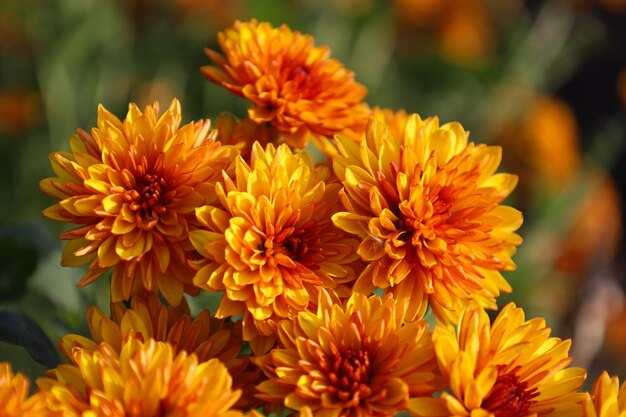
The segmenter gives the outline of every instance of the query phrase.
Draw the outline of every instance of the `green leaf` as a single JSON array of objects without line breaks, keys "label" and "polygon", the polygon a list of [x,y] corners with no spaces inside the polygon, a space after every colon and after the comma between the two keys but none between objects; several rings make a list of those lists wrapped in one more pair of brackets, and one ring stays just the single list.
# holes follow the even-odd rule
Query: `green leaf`
[{"label": "green leaf", "polygon": [[24,347],[29,353],[33,359],[47,367],[52,368],[56,367],[60,362],[54,346],[36,322],[29,317],[23,314],[6,311],[0,311],[0,341],[2,341]]}]

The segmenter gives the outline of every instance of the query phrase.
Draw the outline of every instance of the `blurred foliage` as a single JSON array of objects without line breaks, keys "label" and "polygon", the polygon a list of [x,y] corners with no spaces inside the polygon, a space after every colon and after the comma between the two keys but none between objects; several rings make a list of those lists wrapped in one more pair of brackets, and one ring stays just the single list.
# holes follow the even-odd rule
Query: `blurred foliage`
[{"label": "blurred foliage", "polygon": [[[91,303],[108,310],[108,284],[105,279],[79,291],[75,286],[82,272],[59,266],[61,245],[55,237],[63,228],[42,218],[40,211],[52,202],[38,190],[38,181],[51,173],[46,156],[51,150],[68,150],[68,137],[78,128],[89,129],[94,123],[99,102],[116,114],[124,116],[129,100],[144,105],[158,99],[164,106],[174,97],[181,99],[186,121],[215,116],[226,111],[242,117],[248,104],[202,78],[197,68],[208,63],[202,48],[216,48],[217,31],[237,18],[266,20],[312,34],[318,44],[326,44],[369,90],[368,104],[461,121],[476,141],[502,144],[506,170],[520,174],[520,185],[510,204],[525,211],[524,242],[515,258],[519,269],[507,275],[515,291],[502,297],[500,305],[513,299],[532,316],[542,315],[561,337],[575,337],[573,354],[578,364],[589,367],[593,378],[601,367],[625,373],[626,330],[624,300],[623,250],[621,242],[624,151],[626,143],[626,7],[623,0],[571,1],[471,0],[279,0],[169,0],[5,0],[0,3],[0,225],[0,300],[3,310],[26,314],[41,326],[52,341],[69,332],[85,333],[85,312]],[[32,376],[41,373],[41,367],[25,359],[20,351],[0,343],[0,360],[11,360],[16,368]],[[216,295],[207,295],[190,302],[193,310],[216,304]]]},{"label": "blurred foliage", "polygon": [[9,343],[24,347],[35,360],[48,368],[56,367],[60,362],[51,342],[33,319],[23,314],[14,313],[6,311],[0,311],[0,340]]}]

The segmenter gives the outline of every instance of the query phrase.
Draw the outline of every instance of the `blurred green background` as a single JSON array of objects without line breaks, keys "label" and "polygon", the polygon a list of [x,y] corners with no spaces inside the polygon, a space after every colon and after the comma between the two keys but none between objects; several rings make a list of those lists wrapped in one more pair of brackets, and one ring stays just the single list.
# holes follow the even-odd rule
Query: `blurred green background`
[{"label": "blurred green background", "polygon": [[[74,286],[82,274],[80,270],[59,267],[61,245],[56,236],[64,227],[42,218],[41,211],[53,202],[38,190],[38,181],[52,174],[46,155],[53,150],[68,150],[68,138],[79,127],[88,130],[94,125],[99,102],[122,118],[130,101],[143,105],[159,100],[164,107],[176,96],[181,100],[185,122],[218,115],[225,110],[243,117],[247,103],[204,79],[197,68],[209,63],[202,48],[216,48],[216,32],[238,19],[257,18],[312,34],[318,44],[326,44],[369,90],[368,104],[461,121],[475,141],[504,146],[503,170],[520,174],[520,186],[507,203],[523,210],[526,218],[521,233],[525,240],[515,257],[519,270],[507,274],[515,293],[501,297],[500,306],[512,299],[525,308],[529,317],[543,315],[559,337],[574,337],[572,352],[575,364],[587,367],[593,379],[603,368],[626,377],[626,324],[622,197],[626,190],[626,0],[550,1],[495,0],[318,0],[280,1],[254,0],[3,0],[0,4],[0,305],[0,310],[27,314],[35,320],[53,342],[68,332],[86,333],[85,314],[90,303],[108,309],[108,283],[105,278],[80,291]],[[0,341],[0,357],[34,378],[44,370],[20,347]]]}]

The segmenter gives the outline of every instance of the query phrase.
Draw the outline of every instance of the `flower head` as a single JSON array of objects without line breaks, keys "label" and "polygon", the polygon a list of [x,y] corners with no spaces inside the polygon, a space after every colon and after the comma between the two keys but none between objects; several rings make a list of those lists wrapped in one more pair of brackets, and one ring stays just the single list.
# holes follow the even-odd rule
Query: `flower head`
[{"label": "flower head", "polygon": [[509,150],[505,159],[506,164],[516,173],[520,176],[522,190],[531,195],[536,192],[537,185],[544,187],[550,192],[562,190],[572,183],[581,165],[582,159],[578,128],[575,115],[566,103],[555,98],[533,94],[522,90],[521,94],[517,92],[506,99],[512,99],[525,104],[522,112],[517,112],[517,117],[508,122],[497,135],[497,141]]},{"label": "flower head", "polygon": [[409,116],[404,109],[396,110],[385,108],[374,107],[371,115],[384,124],[389,128],[392,135],[398,140],[402,142],[404,140],[404,136],[409,117]]},{"label": "flower head", "polygon": [[217,133],[216,139],[226,145],[232,145],[240,150],[240,154],[245,161],[249,162],[253,145],[256,141],[264,147],[269,143],[274,143],[279,144],[284,142],[284,136],[270,126],[263,124],[258,124],[248,117],[238,120],[230,114],[222,114],[215,119],[214,128]]},{"label": "flower head", "polygon": [[20,373],[14,374],[11,369],[11,365],[6,362],[0,362],[0,416],[5,417],[37,417],[41,416],[52,417],[61,417],[60,414],[45,411],[45,399],[41,394],[37,393],[29,397],[29,382],[27,378]]},{"label": "flower head", "polygon": [[204,310],[193,320],[185,301],[174,308],[162,304],[155,293],[141,292],[132,297],[130,307],[121,302],[111,304],[111,319],[94,306],[89,309],[87,318],[91,339],[79,335],[71,334],[64,336],[59,343],[61,350],[67,358],[71,359],[73,349],[78,348],[95,351],[103,341],[118,353],[122,350],[123,340],[130,335],[140,341],[154,340],[168,343],[176,353],[183,351],[197,356],[200,363],[214,358],[219,359],[227,368],[234,380],[235,388],[243,389],[243,394],[238,403],[239,407],[246,408],[259,402],[254,397],[254,386],[260,379],[259,373],[246,356],[239,356],[242,349],[241,324],[229,322],[211,317],[208,310]]},{"label": "flower head", "polygon": [[281,321],[279,325],[279,348],[274,349],[266,356],[257,360],[270,379],[258,386],[260,398],[269,402],[283,404],[288,408],[300,411],[302,415],[331,416],[390,416],[406,409],[409,398],[430,395],[440,387],[434,352],[427,325],[422,321],[404,323],[405,302],[396,304],[391,295],[381,298],[375,295],[369,298],[355,293],[344,306],[332,303],[324,292],[321,297],[317,313],[301,312],[290,320]]},{"label": "flower head", "polygon": [[121,351],[123,341],[129,334],[141,341],[155,340],[168,343],[177,352],[182,351],[195,354],[201,362],[215,358],[226,364],[233,361],[233,367],[237,368],[242,365],[236,359],[242,347],[242,342],[233,323],[211,317],[208,310],[204,310],[193,320],[185,302],[175,308],[163,304],[154,293],[141,292],[132,297],[130,307],[121,302],[111,304],[111,319],[95,306],[88,308],[87,321],[91,338],[70,334],[63,337],[58,345],[65,356],[70,360],[72,350],[77,347],[96,351],[101,342],[105,342],[117,352]]},{"label": "flower head", "polygon": [[232,380],[225,366],[217,359],[199,363],[198,358],[185,352],[176,353],[175,349],[167,343],[151,340],[144,343],[131,337],[123,342],[120,353],[105,342],[100,344],[95,351],[87,349],[76,348],[71,351],[71,365],[62,365],[49,372],[49,378],[38,379],[37,383],[47,394],[50,409],[63,412],[64,417],[96,415],[104,417],[121,417],[126,416],[149,417],[162,415],[192,417],[237,417],[243,414],[231,409],[241,395],[239,391],[232,391]]},{"label": "flower head", "polygon": [[184,290],[193,291],[192,272],[186,261],[194,252],[188,240],[188,231],[195,218],[193,209],[214,200],[213,183],[230,164],[236,153],[234,148],[220,145],[209,132],[209,122],[190,123],[179,129],[181,118],[179,102],[175,100],[160,117],[157,103],[141,112],[133,103],[123,123],[100,105],[98,112],[98,125],[90,133],[80,130],[70,140],[71,152],[55,152],[50,155],[51,164],[58,177],[44,179],[41,183],[42,190],[60,202],[45,210],[44,214],[53,220],[78,224],[76,228],[62,234],[60,238],[67,240],[61,264],[68,266],[91,265],[78,286],[88,285],[112,267],[111,297],[114,302],[127,299],[140,288],[162,292],[170,303],[178,304]]},{"label": "flower head", "polygon": [[194,280],[196,284],[213,291],[226,291],[216,314],[220,318],[244,313],[244,340],[252,340],[255,332],[267,337],[275,333],[274,319],[290,317],[316,301],[319,288],[333,288],[344,297],[350,294],[347,284],[355,279],[358,256],[354,253],[358,242],[332,224],[329,217],[338,210],[339,182],[330,180],[330,170],[325,166],[313,166],[304,153],[293,153],[285,143],[277,148],[270,144],[265,150],[257,143],[253,147],[250,166],[241,158],[237,158],[235,179],[225,174],[224,183],[217,183],[216,191],[224,209],[216,206],[205,206],[196,210],[198,219],[205,229],[191,232],[192,243],[208,260],[199,270]]},{"label": "flower head", "polygon": [[377,287],[392,291],[397,298],[411,298],[409,319],[420,317],[429,304],[438,318],[442,322],[455,321],[464,304],[473,300],[489,307],[495,307],[494,299],[502,291],[510,291],[510,287],[498,271],[515,269],[511,257],[522,238],[513,232],[521,225],[521,212],[499,204],[514,188],[518,178],[508,174],[493,174],[500,162],[500,148],[466,143],[468,135],[457,122],[440,126],[437,118],[422,119],[414,114],[407,121],[404,138],[395,138],[386,126],[375,118],[371,119],[365,139],[359,144],[346,138],[338,138],[341,154],[334,159],[334,170],[345,187],[340,196],[346,211],[335,214],[332,220],[337,227],[362,238],[358,251],[362,259],[370,262],[355,284],[355,290],[368,294]]},{"label": "flower head", "polygon": [[269,23],[253,20],[249,22],[239,22],[219,33],[218,38],[223,55],[211,50],[205,50],[215,65],[200,68],[205,77],[234,93],[253,102],[253,106],[248,111],[249,117],[257,123],[270,123],[283,134],[288,145],[303,148],[311,134],[325,150],[329,143],[327,139],[338,133],[351,135],[364,129],[370,111],[362,102],[368,90],[354,80],[354,74],[346,69],[337,60],[329,58],[330,52],[326,46],[315,47],[313,37],[293,31],[285,25],[275,29]]},{"label": "flower head", "polygon": [[[503,308],[492,324],[482,307],[469,306],[465,309],[456,331],[450,326],[438,326],[433,332],[433,340],[440,368],[449,383],[450,392],[444,392],[440,399],[412,400],[411,410],[417,414],[444,416],[523,417],[538,416],[580,416],[582,395],[576,392],[583,383],[586,374],[583,368],[567,368],[572,359],[567,354],[571,343],[550,336],[550,330],[543,319],[538,318],[526,321],[523,310],[511,303]],[[439,402],[439,412],[433,402]],[[420,412],[427,409],[429,413]]]},{"label": "flower head", "polygon": [[622,417],[626,416],[626,383],[619,384],[619,377],[612,377],[605,371],[597,378],[593,386],[591,393],[586,395],[583,405],[583,417]]}]

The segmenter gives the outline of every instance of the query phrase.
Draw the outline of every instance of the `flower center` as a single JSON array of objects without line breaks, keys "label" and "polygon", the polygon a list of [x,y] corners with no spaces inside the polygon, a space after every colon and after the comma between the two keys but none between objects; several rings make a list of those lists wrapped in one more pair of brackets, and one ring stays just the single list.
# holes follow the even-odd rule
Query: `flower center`
[{"label": "flower center", "polygon": [[316,269],[319,263],[323,262],[324,258],[321,252],[319,233],[321,233],[320,227],[307,227],[296,231],[282,242],[283,248],[290,254],[290,258],[306,266],[310,269]]},{"label": "flower center", "polygon": [[418,237],[434,238],[434,229],[444,227],[447,220],[451,215],[451,208],[455,200],[450,191],[451,186],[445,186],[421,195],[420,201],[416,203],[406,202],[400,203],[400,228]]},{"label": "flower center", "polygon": [[309,247],[308,243],[306,239],[295,236],[291,236],[284,241],[283,247],[290,253],[293,260],[297,260],[303,256],[308,252]]},{"label": "flower center", "polygon": [[327,224],[324,222],[317,223],[310,221],[301,226],[296,230],[292,227],[285,228],[274,236],[267,236],[263,243],[258,249],[264,252],[266,258],[271,258],[277,253],[283,253],[292,260],[312,270],[319,270],[319,264],[325,260],[320,242],[320,236]]},{"label": "flower center", "polygon": [[537,389],[528,390],[526,382],[519,381],[519,377],[512,372],[503,375],[499,375],[491,391],[483,401],[482,408],[489,410],[497,417],[522,417],[527,415],[529,409],[533,402],[532,399],[538,395]]},{"label": "flower center", "polygon": [[320,85],[319,81],[316,77],[311,75],[311,70],[306,65],[298,64],[291,67],[286,74],[285,82],[289,82],[293,83],[294,88],[305,98],[315,97],[320,91]]},{"label": "flower center", "polygon": [[331,391],[335,391],[337,396],[343,401],[351,400],[355,405],[359,403],[361,398],[368,396],[371,391],[369,387],[371,372],[371,366],[368,352],[361,350],[356,352],[349,348],[341,352],[333,352],[327,365],[326,373],[334,387]]},{"label": "flower center", "polygon": [[173,192],[168,192],[167,182],[164,178],[157,175],[150,174],[146,174],[138,179],[137,178],[135,190],[130,193],[132,201],[130,208],[135,211],[139,212],[141,217],[148,220],[152,220],[165,213],[167,209],[166,207],[171,201],[173,196]]}]

